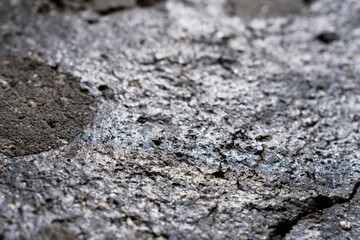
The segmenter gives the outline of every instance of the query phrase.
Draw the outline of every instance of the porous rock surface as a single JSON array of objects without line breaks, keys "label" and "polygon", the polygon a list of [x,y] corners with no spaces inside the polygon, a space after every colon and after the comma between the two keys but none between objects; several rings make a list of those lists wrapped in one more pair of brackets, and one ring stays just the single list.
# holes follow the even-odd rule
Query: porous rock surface
[{"label": "porous rock surface", "polygon": [[360,179],[359,149],[360,101],[360,2],[356,0],[318,0],[296,12],[269,14],[257,18],[241,15],[242,10],[229,12],[235,1],[217,0],[170,0],[145,4],[133,3],[130,7],[106,6],[104,11],[92,7],[91,1],[79,8],[67,5],[67,1],[6,0],[0,2],[0,54],[25,57],[40,60],[62,72],[78,77],[82,86],[99,102],[97,115],[70,144],[35,154],[15,157],[0,155],[0,231],[2,239],[360,239],[360,197],[358,191]]}]

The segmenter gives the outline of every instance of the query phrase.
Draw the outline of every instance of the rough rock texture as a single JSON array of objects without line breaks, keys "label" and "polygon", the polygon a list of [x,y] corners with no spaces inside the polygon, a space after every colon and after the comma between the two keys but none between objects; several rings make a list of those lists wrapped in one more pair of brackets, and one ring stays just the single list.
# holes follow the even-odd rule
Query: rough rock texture
[{"label": "rough rock texture", "polygon": [[18,157],[0,156],[0,230],[3,239],[60,239],[70,237],[82,239],[359,239],[360,132],[360,2],[356,0],[317,0],[296,14],[251,19],[247,16],[229,14],[229,0],[171,0],[144,9],[141,4],[127,9],[117,8],[102,13],[92,7],[71,11],[55,8],[50,11],[35,11],[33,5],[36,1],[4,0],[0,8],[0,54],[23,56],[38,59],[80,78],[82,86],[97,99],[100,111],[84,132],[68,145],[42,153]]}]

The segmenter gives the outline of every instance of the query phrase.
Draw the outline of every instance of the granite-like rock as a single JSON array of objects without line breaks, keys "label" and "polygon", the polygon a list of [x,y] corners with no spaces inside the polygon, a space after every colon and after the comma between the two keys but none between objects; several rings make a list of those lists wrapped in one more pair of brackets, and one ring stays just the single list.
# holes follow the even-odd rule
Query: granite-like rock
[{"label": "granite-like rock", "polygon": [[[54,2],[49,1],[49,11],[37,11],[32,1],[6,1],[0,4],[7,9],[0,19],[0,55],[14,55],[42,61],[49,66],[57,66],[57,72],[69,74],[80,79],[80,86],[97,100],[98,113],[73,141],[40,153],[15,157],[0,155],[0,231],[3,239],[34,239],[74,237],[80,239],[357,239],[359,235],[358,192],[360,173],[359,156],[360,98],[359,17],[360,3],[356,0],[320,0],[304,4],[301,11],[253,17],[239,11],[229,15],[229,7],[234,7],[226,0],[170,0],[144,8],[142,4],[127,8],[117,8],[100,12],[88,5],[78,8],[53,6]],[[333,32],[341,37],[327,45],[319,41],[315,37],[323,32]]]}]

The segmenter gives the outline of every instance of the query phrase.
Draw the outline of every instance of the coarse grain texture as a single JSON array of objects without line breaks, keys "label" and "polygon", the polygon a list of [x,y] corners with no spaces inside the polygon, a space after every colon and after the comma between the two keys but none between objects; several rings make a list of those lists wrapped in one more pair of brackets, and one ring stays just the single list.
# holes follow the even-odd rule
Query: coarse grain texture
[{"label": "coarse grain texture", "polygon": [[[301,10],[294,12],[281,6],[282,14],[249,16],[241,12],[229,13],[229,0],[169,0],[161,3],[145,7],[140,4],[100,11],[88,5],[81,9],[51,7],[47,12],[27,7],[33,1],[3,1],[8,10],[0,19],[0,54],[40,59],[47,64],[79,78],[80,84],[97,100],[99,112],[88,127],[70,143],[61,147],[29,156],[0,156],[0,231],[5,239],[35,239],[46,231],[59,236],[70,235],[80,239],[344,239],[359,239],[358,189],[360,184],[359,146],[360,134],[360,2],[356,0],[319,0],[305,3]],[[282,2],[269,0],[273,5]]]}]

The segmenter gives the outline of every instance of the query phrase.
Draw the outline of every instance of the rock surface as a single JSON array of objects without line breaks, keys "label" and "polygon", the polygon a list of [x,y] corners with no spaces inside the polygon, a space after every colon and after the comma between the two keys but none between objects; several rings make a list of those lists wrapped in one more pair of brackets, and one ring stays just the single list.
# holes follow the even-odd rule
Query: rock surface
[{"label": "rock surface", "polygon": [[1,125],[0,138],[0,153],[9,156],[17,156],[37,153],[61,146],[73,140],[77,135],[81,133],[82,128],[86,125],[94,118],[96,106],[92,97],[87,95],[81,88],[77,78],[64,74],[60,74],[50,67],[38,62],[25,58],[18,57],[0,56],[0,79],[1,83],[0,92],[0,121]]},{"label": "rock surface", "polygon": [[[174,0],[153,4],[136,4],[129,7],[110,6],[106,11],[100,11],[88,2],[84,6],[82,1],[5,1],[0,2],[0,54],[26,57],[56,67],[58,73],[66,73],[80,79],[80,86],[97,100],[98,111],[95,117],[72,142],[40,153],[16,157],[0,155],[0,229],[1,239],[297,239],[359,239],[360,132],[360,2],[356,0],[318,0],[298,11],[250,18],[260,14],[244,15],[240,9],[228,14],[235,1],[215,0]],[[324,33],[336,33],[336,40],[324,42],[317,37]],[[80,6],[70,7],[67,2]]]},{"label": "rock surface", "polygon": [[281,16],[300,13],[307,4],[308,3],[303,0],[250,0],[252,1],[247,0],[229,0],[228,6],[230,13],[239,15],[243,17],[268,17]]}]

